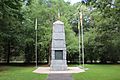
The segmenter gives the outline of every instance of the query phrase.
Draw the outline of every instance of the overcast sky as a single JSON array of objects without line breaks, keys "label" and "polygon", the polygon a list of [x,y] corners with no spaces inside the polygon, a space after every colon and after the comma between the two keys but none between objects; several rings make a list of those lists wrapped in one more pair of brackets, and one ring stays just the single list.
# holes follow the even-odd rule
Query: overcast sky
[{"label": "overcast sky", "polygon": [[67,1],[71,1],[72,4],[77,3],[75,2],[80,2],[82,0],[64,0]]}]

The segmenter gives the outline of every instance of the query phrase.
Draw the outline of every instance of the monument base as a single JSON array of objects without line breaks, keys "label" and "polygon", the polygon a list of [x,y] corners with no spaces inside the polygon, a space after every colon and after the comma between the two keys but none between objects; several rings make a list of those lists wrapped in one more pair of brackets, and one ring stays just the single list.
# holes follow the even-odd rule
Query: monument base
[{"label": "monument base", "polygon": [[53,71],[66,71],[67,69],[67,65],[66,60],[53,60],[51,61],[50,70]]}]

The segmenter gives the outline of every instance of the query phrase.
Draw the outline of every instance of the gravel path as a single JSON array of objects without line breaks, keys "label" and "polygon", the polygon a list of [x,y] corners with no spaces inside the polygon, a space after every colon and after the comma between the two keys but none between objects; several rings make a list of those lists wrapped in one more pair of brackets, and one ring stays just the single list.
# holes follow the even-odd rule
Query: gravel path
[{"label": "gravel path", "polygon": [[60,73],[62,74],[50,74],[48,75],[48,79],[46,80],[73,80],[71,74],[64,74]]}]

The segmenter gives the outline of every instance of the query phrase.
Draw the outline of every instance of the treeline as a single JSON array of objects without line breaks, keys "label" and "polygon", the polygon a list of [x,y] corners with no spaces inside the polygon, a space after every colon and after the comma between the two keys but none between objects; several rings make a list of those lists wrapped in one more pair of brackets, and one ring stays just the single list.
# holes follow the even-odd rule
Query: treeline
[{"label": "treeline", "polygon": [[[36,17],[38,20],[38,45],[37,43],[38,49],[38,62],[49,62],[50,50],[51,46],[52,26],[53,22],[57,20],[58,9],[59,10],[61,15],[61,21],[63,21],[65,25],[66,42],[67,48],[67,57],[68,61],[73,62],[78,62],[79,55],[78,52],[78,27],[77,29],[78,24],[79,16],[77,8],[81,5],[83,6],[81,8],[83,12],[84,37],[85,57],[85,62],[90,61],[91,63],[93,62],[100,61],[101,63],[105,63],[110,60],[110,63],[117,63],[120,59],[120,16],[119,18],[120,14],[119,15],[120,10],[119,5],[120,7],[119,0],[115,0],[115,1],[114,5],[109,3],[111,2],[109,1],[99,1],[95,2],[89,1],[85,4],[84,2],[71,5],[70,2],[64,2],[64,0],[17,0],[19,1],[13,0],[1,0],[0,3],[0,62],[10,63],[10,61],[21,61],[27,63],[34,63],[35,59],[35,28],[34,30],[35,24],[34,26]],[[111,8],[111,5],[115,7]]]},{"label": "treeline", "polygon": [[86,37],[85,44],[85,52],[86,50],[85,54],[86,58],[84,59],[88,60],[88,59],[92,62],[93,60],[96,61],[98,60],[99,61],[102,63],[118,63],[119,60],[120,62],[120,17],[117,16],[120,16],[119,11],[120,13],[120,3],[119,5],[120,1],[118,0],[108,0],[110,1],[104,0],[98,0],[100,1],[96,0],[98,1],[91,1],[91,2],[87,4],[91,6],[92,6],[94,10],[91,12],[90,13],[91,15],[90,20],[90,24],[91,28],[89,28],[89,31],[85,33],[85,39]]}]

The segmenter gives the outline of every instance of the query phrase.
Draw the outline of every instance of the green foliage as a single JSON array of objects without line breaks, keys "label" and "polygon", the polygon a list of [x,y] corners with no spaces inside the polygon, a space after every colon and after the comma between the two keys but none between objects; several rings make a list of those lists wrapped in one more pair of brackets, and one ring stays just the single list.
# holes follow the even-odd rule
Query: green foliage
[{"label": "green foliage", "polygon": [[[93,10],[87,13],[83,13],[88,15],[84,15],[84,17],[89,16],[88,19],[89,23],[87,24],[85,24],[86,23],[88,22],[84,20],[84,24],[84,27],[88,28],[84,30],[85,34],[84,32],[84,38],[85,38],[84,42],[85,46],[85,59],[86,61],[90,60],[92,62],[98,60],[100,60],[102,64],[103,63],[107,63],[107,61],[110,61],[112,63],[116,63],[120,60],[120,56],[119,51],[120,51],[119,44],[117,45],[115,44],[120,42],[119,36],[120,32],[119,33],[120,18],[118,17],[120,8],[117,6],[119,6],[118,2],[120,1],[116,0],[114,4],[111,4],[111,1],[106,1],[108,0],[102,1],[104,0],[98,1],[99,0],[95,1],[90,1],[90,2],[86,4],[88,8],[93,7]],[[113,5],[115,7],[110,7]],[[89,20],[90,17],[90,22]],[[80,3],[79,5],[81,5]]]},{"label": "green foliage", "polygon": [[3,49],[4,50],[0,53],[3,54],[4,52],[4,59],[2,60],[7,60],[8,64],[9,62],[10,54],[14,55],[14,53],[18,51],[17,48],[18,46],[14,43],[17,43],[19,39],[18,35],[19,35],[21,28],[21,22],[23,17],[22,16],[21,12],[20,12],[22,4],[21,1],[12,0],[12,1],[5,0],[1,0],[0,3],[0,35],[1,43],[0,41],[1,45],[0,45]]},{"label": "green foliage", "polygon": [[[77,26],[78,26],[79,17],[78,10],[83,12],[83,18],[84,34],[85,56],[85,61],[95,61],[99,60],[103,63],[110,61],[114,63],[116,63],[119,59],[120,61],[120,50],[119,46],[120,42],[120,26],[119,28],[120,22],[120,13],[119,15],[120,10],[119,5],[120,7],[119,0],[115,0],[115,4],[111,4],[111,1],[103,0],[89,0],[87,4],[77,3],[73,5],[63,0],[17,0],[19,1],[13,0],[12,1],[6,0],[0,0],[0,60],[3,61],[7,61],[8,64],[10,60],[23,61],[28,63],[36,61],[35,60],[35,28],[34,30],[35,24],[35,20],[37,17],[38,23],[38,31],[37,29],[38,35],[38,45],[37,43],[38,49],[38,61],[41,62],[48,61],[49,55],[50,55],[52,30],[53,22],[55,22],[58,18],[57,14],[59,9],[61,16],[60,20],[64,22],[65,27],[66,41],[67,51],[68,57],[67,57],[69,61],[78,61],[78,30]],[[94,8],[92,9],[94,10],[89,10],[90,7]],[[82,7],[79,10],[78,7]]]},{"label": "green foliage", "polygon": [[120,49],[118,46],[119,45],[114,45],[118,42],[119,44],[120,40],[119,38],[118,40],[119,35],[120,31],[119,33],[120,18],[118,17],[120,8],[117,6],[120,4],[116,3],[119,1],[115,0],[114,8],[111,8],[110,2],[108,1],[101,1],[97,2],[102,4],[98,7],[97,4],[95,4],[97,9],[93,12],[94,22],[95,20],[95,25],[97,28],[97,34],[98,36],[96,38],[96,42],[101,44],[101,45],[101,47],[99,47],[100,45],[97,45],[99,48],[98,47],[98,51],[100,50],[103,52],[100,52],[100,58],[101,62],[105,63],[106,61],[110,61],[114,63],[118,61],[120,57],[119,53]]}]

